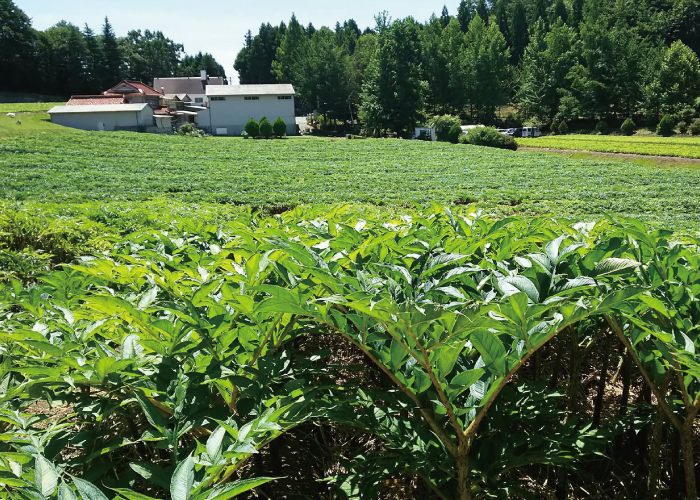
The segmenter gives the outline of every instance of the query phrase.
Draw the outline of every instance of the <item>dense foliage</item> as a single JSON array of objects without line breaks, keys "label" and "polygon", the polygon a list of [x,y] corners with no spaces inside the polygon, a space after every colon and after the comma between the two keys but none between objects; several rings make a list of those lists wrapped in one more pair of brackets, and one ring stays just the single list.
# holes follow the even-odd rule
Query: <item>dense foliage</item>
[{"label": "dense foliage", "polygon": [[627,135],[632,135],[636,129],[636,125],[632,119],[628,117],[623,123],[620,128],[621,128],[621,131]]},{"label": "dense foliage", "polygon": [[665,2],[641,2],[633,8],[610,0],[500,0],[495,2],[462,0],[454,17],[446,8],[421,24],[412,18],[391,21],[386,12],[376,16],[376,26],[361,31],[353,19],[336,25],[333,29],[304,26],[293,16],[288,25],[262,24],[257,35],[249,32],[235,65],[242,83],[292,82],[298,94],[296,103],[300,111],[309,112],[323,102],[325,111],[353,126],[359,113],[368,133],[405,133],[417,119],[427,121],[431,115],[453,114],[478,123],[496,123],[496,109],[513,103],[519,114],[498,117],[512,127],[516,121],[533,120],[538,123],[584,118],[595,120],[634,116],[655,124],[665,112],[687,121],[700,113],[700,63],[697,56],[699,49],[700,0]]},{"label": "dense foliage", "polygon": [[[262,221],[246,213],[222,227],[181,222],[163,230],[139,231],[116,242],[109,254],[76,262],[26,287],[16,279],[0,289],[0,379],[3,389],[0,399],[0,482],[19,498],[225,499],[262,484],[268,498],[303,487],[303,481],[276,480],[289,460],[297,470],[318,459],[313,450],[332,450],[314,488],[345,498],[383,498],[388,479],[409,476],[438,498],[464,499],[516,495],[553,480],[559,491],[638,497],[664,491],[671,498],[695,498],[692,427],[700,404],[696,294],[700,292],[698,242],[670,243],[668,231],[649,231],[633,220],[572,224],[564,220],[511,218],[495,221],[468,210],[457,213],[440,207],[396,219],[366,219],[345,211],[300,210]],[[312,421],[325,429],[324,448],[305,449],[308,438],[296,438],[294,452],[283,445],[285,436]],[[578,486],[576,477],[589,469],[587,483]],[[361,435],[373,436],[374,445],[362,444]],[[663,444],[676,439],[676,449]]]},{"label": "dense foliage", "polygon": [[469,144],[477,146],[485,146],[503,149],[513,150],[513,151],[517,150],[517,143],[513,137],[499,133],[494,127],[478,127],[477,128],[470,130],[466,136],[463,135],[459,137],[459,141],[464,144]]},{"label": "dense foliage", "polygon": [[285,121],[281,117],[277,117],[274,122],[273,125],[273,131],[275,136],[280,137],[284,136],[286,134],[286,130],[287,126]]},{"label": "dense foliage", "polygon": [[675,127],[675,123],[672,116],[667,114],[662,117],[657,127],[657,134],[664,136],[668,136],[672,134]]},{"label": "dense foliage", "polygon": [[97,94],[115,85],[122,79],[137,79],[151,85],[155,77],[186,76],[197,76],[203,68],[212,76],[226,77],[224,69],[210,54],[185,55],[183,46],[169,39],[160,31],[132,30],[122,37],[117,37],[107,17],[98,35],[87,24],[82,30],[69,22],[61,21],[44,31],[38,31],[31,27],[31,21],[12,0],[0,0],[0,65],[3,69],[0,79],[0,90],[25,93],[36,92],[65,97],[76,94]]},{"label": "dense foliage", "polygon": [[260,130],[259,123],[253,118],[249,118],[244,127],[245,132],[251,137],[255,138],[260,135]]},{"label": "dense foliage", "polygon": [[260,135],[265,138],[270,138],[273,134],[273,127],[271,122],[265,116],[260,120],[259,125]]}]

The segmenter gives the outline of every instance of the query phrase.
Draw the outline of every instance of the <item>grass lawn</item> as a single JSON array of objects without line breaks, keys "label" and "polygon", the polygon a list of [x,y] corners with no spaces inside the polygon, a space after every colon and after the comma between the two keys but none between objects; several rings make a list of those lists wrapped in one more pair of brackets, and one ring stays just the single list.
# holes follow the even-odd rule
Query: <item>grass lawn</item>
[{"label": "grass lawn", "polygon": [[39,112],[44,113],[51,109],[52,107],[60,105],[65,105],[65,102],[47,102],[45,103],[0,103],[0,113],[4,114],[9,113],[35,113]]},{"label": "grass lawn", "polygon": [[525,147],[547,148],[567,150],[575,150],[662,156],[667,156],[691,158],[700,158],[700,137],[684,136],[661,137],[655,136],[612,136],[590,135],[567,135],[565,136],[550,136],[531,139],[517,139],[518,145]]}]

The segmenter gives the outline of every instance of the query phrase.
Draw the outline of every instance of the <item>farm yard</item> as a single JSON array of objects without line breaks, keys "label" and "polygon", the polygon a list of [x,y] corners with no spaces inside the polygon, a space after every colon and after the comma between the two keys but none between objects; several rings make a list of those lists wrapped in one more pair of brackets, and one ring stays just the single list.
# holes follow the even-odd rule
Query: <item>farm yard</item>
[{"label": "farm yard", "polygon": [[580,135],[568,135],[564,136],[550,136],[533,139],[526,138],[516,140],[520,146],[531,148],[549,148],[557,150],[568,150],[634,154],[640,155],[663,156],[700,159],[700,137],[686,137],[632,136]]},{"label": "farm yard", "polygon": [[[497,497],[528,498],[555,494],[551,482],[565,483],[570,498],[620,498],[648,491],[646,476],[639,476],[635,426],[650,429],[662,411],[684,454],[663,450],[674,464],[668,499],[684,495],[691,472],[677,466],[694,460],[693,414],[697,392],[691,325],[695,318],[693,297],[700,285],[696,232],[700,229],[700,168],[658,168],[633,162],[569,159],[542,153],[406,140],[294,138],[274,140],[86,132],[55,126],[38,113],[22,115],[22,123],[0,116],[0,382],[0,450],[0,482],[27,500],[72,498],[67,490],[85,500],[198,500],[238,498],[352,498],[428,499]],[[645,389],[663,395],[674,369],[682,370],[686,402],[669,394],[651,403],[638,401]],[[672,317],[678,337],[658,327]],[[470,462],[457,458],[466,445]]]}]

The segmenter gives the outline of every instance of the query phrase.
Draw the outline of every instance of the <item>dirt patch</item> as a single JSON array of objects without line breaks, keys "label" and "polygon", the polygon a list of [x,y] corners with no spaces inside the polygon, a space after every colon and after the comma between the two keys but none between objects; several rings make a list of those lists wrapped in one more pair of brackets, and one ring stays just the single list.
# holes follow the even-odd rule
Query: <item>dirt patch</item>
[{"label": "dirt patch", "polygon": [[539,147],[519,147],[517,151],[547,152],[565,155],[568,154],[585,154],[597,157],[620,160],[656,160],[660,162],[684,165],[690,164],[700,166],[700,159],[683,157],[650,155],[626,153],[617,153],[601,152],[586,150],[562,149]]}]

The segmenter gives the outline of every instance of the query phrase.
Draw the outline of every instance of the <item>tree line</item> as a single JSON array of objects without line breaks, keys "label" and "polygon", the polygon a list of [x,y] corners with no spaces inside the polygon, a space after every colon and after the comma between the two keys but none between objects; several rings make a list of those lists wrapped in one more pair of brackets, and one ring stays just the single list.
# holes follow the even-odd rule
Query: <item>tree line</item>
[{"label": "tree line", "polygon": [[28,16],[10,0],[0,0],[0,66],[2,70],[0,81],[0,90],[15,92],[31,92],[64,97],[76,94],[96,94],[110,88],[123,79],[139,80],[151,85],[155,77],[184,76],[198,76],[202,68],[213,76],[225,76],[224,68],[209,53],[185,54],[183,46],[166,37],[161,31],[131,30],[123,37],[117,37],[107,17],[98,34],[87,25],[82,29],[64,20],[43,31],[34,29]]},{"label": "tree line", "polygon": [[446,8],[422,24],[411,17],[392,21],[386,12],[376,16],[376,26],[361,31],[354,20],[337,23],[334,29],[302,25],[293,15],[288,24],[262,24],[256,36],[249,31],[234,66],[242,83],[293,83],[296,93],[300,112],[318,111],[344,121],[360,119],[367,133],[409,132],[415,124],[430,115],[453,114],[482,123],[529,121],[535,124],[578,119],[612,119],[633,116],[656,122],[661,114],[669,113],[687,121],[698,114],[700,106],[700,0],[642,0],[634,4],[621,0],[461,0],[455,16]]}]

